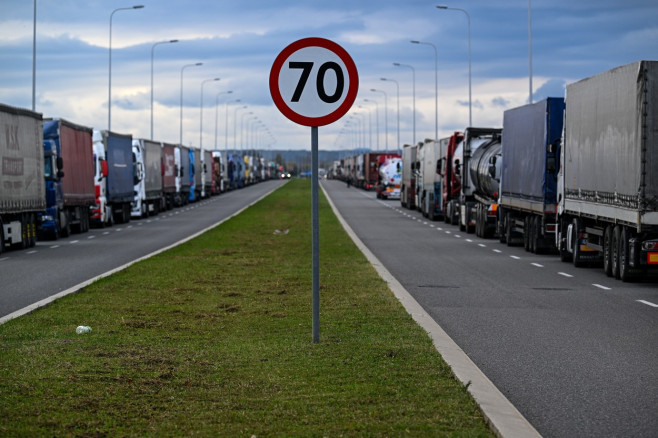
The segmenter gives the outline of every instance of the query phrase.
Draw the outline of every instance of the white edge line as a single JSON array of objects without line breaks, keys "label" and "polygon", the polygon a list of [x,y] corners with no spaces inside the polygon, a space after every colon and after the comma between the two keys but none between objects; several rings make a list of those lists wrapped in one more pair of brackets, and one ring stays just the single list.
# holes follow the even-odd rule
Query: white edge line
[{"label": "white edge line", "polygon": [[252,206],[285,184],[283,184],[267,192],[258,198],[229,216],[216,223],[185,238],[174,243],[113,269],[76,285],[63,291],[6,315],[0,318],[0,325],[4,324],[12,319],[25,315],[39,308],[50,304],[60,298],[79,291],[85,287],[98,280],[106,277],[123,270],[138,262],[145,260],[182,244],[197,237],[202,234],[218,226],[224,222],[238,215],[248,208]]},{"label": "white edge line", "polygon": [[652,307],[658,308],[658,304],[653,303],[645,300],[636,300],[636,301]]},{"label": "white edge line", "polygon": [[392,275],[356,235],[340,214],[321,183],[322,189],[334,213],[347,233],[373,266],[383,280],[387,282],[393,293],[417,323],[427,331],[436,348],[451,368],[456,376],[464,385],[468,385],[467,389],[479,405],[487,422],[498,436],[509,438],[537,437],[541,436],[527,420],[495,386],[477,366],[440,326]]},{"label": "white edge line", "polygon": [[600,289],[605,290],[612,290],[610,289],[612,288],[608,287],[598,284],[595,283],[593,284],[592,285]]}]

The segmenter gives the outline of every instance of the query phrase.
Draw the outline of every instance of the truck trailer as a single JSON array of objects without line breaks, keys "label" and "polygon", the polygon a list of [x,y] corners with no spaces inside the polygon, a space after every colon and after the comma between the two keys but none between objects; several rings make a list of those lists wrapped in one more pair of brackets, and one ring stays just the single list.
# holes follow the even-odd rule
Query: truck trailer
[{"label": "truck trailer", "polygon": [[93,130],[93,145],[95,169],[94,179],[95,183],[95,193],[96,197],[95,204],[90,207],[92,222],[100,226],[112,225],[114,223],[128,223],[131,215],[131,205],[134,195],[135,173],[135,163],[132,151],[132,135],[120,134],[105,130],[101,131]]},{"label": "truck trailer", "polygon": [[402,152],[402,177],[400,198],[401,206],[410,209],[416,209],[416,185],[415,164],[417,157],[417,145],[412,145],[404,144]]},{"label": "truck trailer", "polygon": [[558,231],[556,235],[556,245],[563,261],[571,260],[575,266],[602,262],[605,274],[627,281],[658,271],[658,125],[658,61],[638,61],[567,85],[563,147],[560,154],[560,170],[558,178]]},{"label": "truck trailer", "polygon": [[174,207],[176,194],[176,175],[178,169],[176,165],[175,154],[175,148],[174,144],[162,143],[162,189],[164,201],[164,209],[168,210]]},{"label": "truck trailer", "polygon": [[460,175],[461,190],[459,200],[459,224],[460,230],[470,233],[474,232],[477,226],[478,230],[483,229],[486,235],[493,226],[495,230],[495,215],[487,214],[485,218],[480,218],[481,222],[478,227],[476,223],[479,213],[485,207],[488,213],[494,202],[494,192],[497,188],[497,182],[495,176],[491,177],[489,170],[489,159],[493,164],[493,157],[500,157],[500,138],[502,129],[496,128],[480,128],[468,127],[464,133],[464,138],[461,145],[461,162],[457,165]]},{"label": "truck trailer", "polygon": [[448,138],[448,143],[438,166],[438,170],[443,182],[441,189],[441,210],[443,213],[444,222],[454,225],[458,225],[459,211],[457,207],[461,188],[460,171],[461,155],[458,151],[458,147],[462,144],[464,136],[462,132],[456,131]]},{"label": "truck trailer", "polygon": [[44,172],[42,114],[28,110],[0,104],[0,158],[2,162],[0,169],[0,253],[8,246],[18,249],[32,247],[36,244],[37,232],[37,214],[46,208]]},{"label": "truck trailer", "polygon": [[450,138],[446,138],[441,140],[427,139],[418,147],[416,166],[419,191],[418,195],[420,212],[426,217],[433,221],[443,217],[443,213],[441,201],[441,194],[443,181],[443,177],[440,173],[440,168],[441,158],[445,155],[449,142]]},{"label": "truck trailer", "polygon": [[503,118],[502,153],[504,157],[500,187],[498,234],[501,242],[510,245],[522,242],[526,250],[535,253],[555,251],[555,235],[557,220],[557,189],[558,169],[557,165],[561,144],[565,104],[563,98],[548,98],[538,102],[505,111]]},{"label": "truck trailer", "polygon": [[133,139],[132,144],[132,149],[136,164],[136,183],[134,186],[134,197],[131,206],[131,216],[136,218],[145,217],[158,214],[163,203],[163,174],[162,143],[144,139]]},{"label": "truck trailer", "polygon": [[43,136],[46,202],[46,210],[39,214],[39,235],[56,239],[61,236],[66,237],[70,235],[72,231],[83,233],[89,231],[90,221],[90,207],[95,203],[94,168],[92,138],[93,128],[87,127],[75,124],[63,119],[50,119],[43,122]]}]

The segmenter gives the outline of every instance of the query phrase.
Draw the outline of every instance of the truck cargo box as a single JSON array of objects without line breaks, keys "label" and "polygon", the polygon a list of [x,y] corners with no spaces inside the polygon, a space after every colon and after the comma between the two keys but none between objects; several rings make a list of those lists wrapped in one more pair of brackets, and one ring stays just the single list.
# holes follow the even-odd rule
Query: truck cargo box
[{"label": "truck cargo box", "polygon": [[62,158],[64,175],[61,180],[62,194],[62,201],[64,206],[88,206],[93,204],[95,199],[94,178],[94,165],[92,141],[92,128],[78,125],[63,119],[53,119],[44,121],[43,130],[43,140],[51,140],[59,145],[60,157]]},{"label": "truck cargo box", "polygon": [[28,110],[0,104],[0,155],[2,163],[0,169],[0,213],[7,214],[38,211],[45,209],[45,190],[43,148],[42,137],[42,115]]},{"label": "truck cargo box", "polygon": [[643,224],[658,224],[658,117],[658,61],[639,61],[602,73],[567,86],[564,146],[562,156],[564,203],[561,207],[567,212],[618,221],[639,226]]},{"label": "truck cargo box", "polygon": [[163,168],[162,187],[163,192],[168,193],[174,193],[176,189],[176,173],[174,145],[172,144],[163,143],[162,154],[162,164]]},{"label": "truck cargo box", "polygon": [[151,200],[161,198],[162,194],[163,175],[162,174],[162,146],[160,142],[156,142],[149,140],[143,140],[144,151],[145,181],[145,192],[147,200]]},{"label": "truck cargo box", "polygon": [[500,187],[500,205],[504,207],[519,208],[540,213],[555,209],[557,198],[556,162],[555,157],[561,141],[564,111],[564,98],[548,98],[539,102],[515,108],[505,111],[503,117],[502,150],[503,159]]},{"label": "truck cargo box", "polygon": [[108,202],[113,203],[128,203],[132,202],[134,195],[134,174],[132,154],[132,136],[119,134],[107,131],[102,131],[103,141],[106,149],[108,169],[107,184],[107,194]]}]

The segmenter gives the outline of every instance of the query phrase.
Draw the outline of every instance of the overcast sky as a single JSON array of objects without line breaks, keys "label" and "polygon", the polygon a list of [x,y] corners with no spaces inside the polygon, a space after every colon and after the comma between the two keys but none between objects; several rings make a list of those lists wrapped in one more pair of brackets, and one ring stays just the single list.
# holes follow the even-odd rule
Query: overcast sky
[{"label": "overcast sky", "polygon": [[[157,45],[154,50],[154,139],[178,144],[180,131],[181,68],[201,61],[204,65],[183,70],[183,144],[200,145],[200,109],[202,82],[217,77],[222,79],[203,84],[203,146],[214,148],[217,106],[217,148],[234,147],[234,131],[251,132],[250,142],[276,149],[310,149],[310,129],[290,122],[273,106],[267,79],[274,59],[285,46],[301,38],[316,36],[333,40],[349,51],[359,70],[360,91],[352,110],[343,119],[320,129],[320,149],[345,149],[361,145],[355,131],[360,125],[373,148],[397,148],[397,84],[382,77],[398,81],[400,97],[400,143],[413,143],[412,68],[393,66],[395,62],[415,68],[416,141],[435,136],[434,49],[429,45],[410,44],[411,39],[434,44],[438,51],[438,130],[440,138],[469,125],[467,14],[457,10],[437,10],[439,3],[463,9],[470,13],[472,58],[472,125],[501,127],[503,110],[526,104],[529,96],[528,0],[375,0],[259,0],[37,0],[36,110],[46,117],[59,117],[98,129],[107,129],[109,21],[114,9],[144,4],[143,9],[117,11],[112,18],[112,131],[150,139],[151,55],[154,43],[178,38],[178,43]],[[658,1],[648,0],[532,0],[533,88],[535,101],[548,96],[563,96],[565,84],[641,59],[658,59]],[[0,103],[31,109],[32,77],[33,2],[28,0],[0,0]],[[386,92],[389,136],[385,139],[384,94],[369,91],[374,88]],[[380,134],[377,138],[377,114]]]}]

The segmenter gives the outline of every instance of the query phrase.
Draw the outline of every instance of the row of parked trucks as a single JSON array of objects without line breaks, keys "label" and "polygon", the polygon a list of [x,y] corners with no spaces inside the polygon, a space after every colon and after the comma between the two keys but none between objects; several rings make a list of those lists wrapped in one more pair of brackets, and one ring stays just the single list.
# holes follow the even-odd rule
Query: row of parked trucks
[{"label": "row of parked trucks", "polygon": [[420,210],[424,216],[458,225],[461,230],[484,238],[495,237],[507,245],[521,245],[532,253],[558,253],[562,261],[571,261],[575,266],[601,265],[607,275],[626,281],[658,272],[658,61],[638,61],[568,85],[565,98],[552,98],[504,111],[502,129],[471,127],[440,140],[429,139],[417,145],[404,145],[402,160],[401,206]]},{"label": "row of parked trucks", "polygon": [[74,232],[87,232],[91,225],[104,226],[127,222],[133,217],[144,217],[216,194],[276,176],[278,165],[253,155],[205,150],[143,139],[135,139],[131,136],[108,131],[99,131],[61,119],[43,119],[41,114],[23,109],[0,104],[0,155],[1,159],[0,188],[0,252],[6,247],[24,248],[34,246],[38,237],[63,238]]},{"label": "row of parked trucks", "polygon": [[380,152],[369,152],[361,154],[353,155],[340,160],[335,161],[329,171],[329,177],[335,179],[340,179],[349,182],[350,185],[367,190],[376,190],[378,198],[398,199],[400,193],[401,171],[401,159],[400,155],[396,153]]}]

